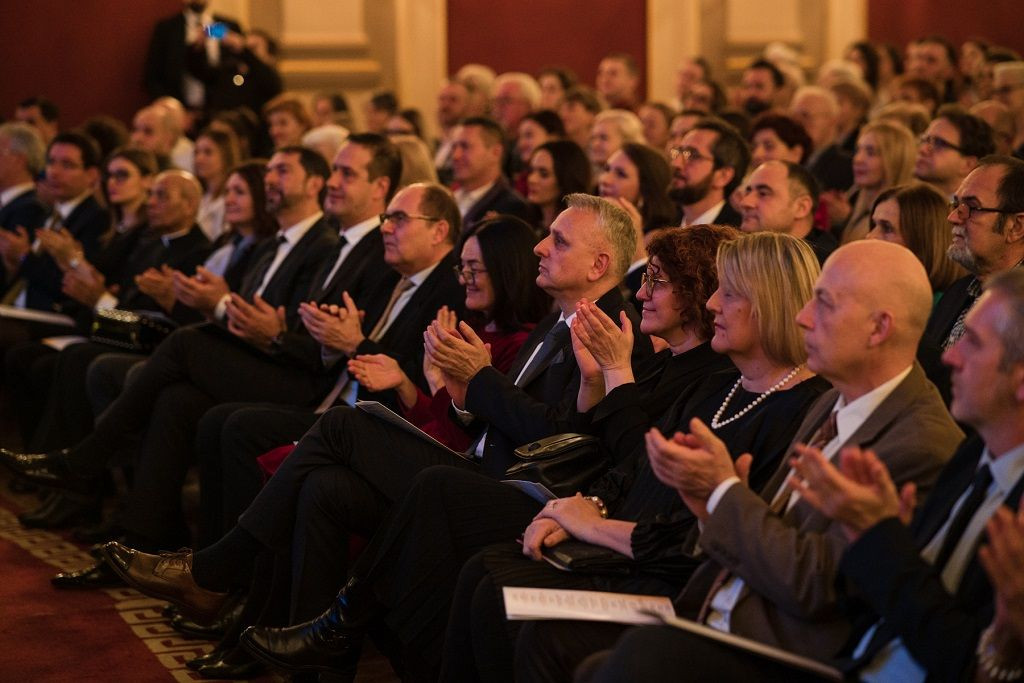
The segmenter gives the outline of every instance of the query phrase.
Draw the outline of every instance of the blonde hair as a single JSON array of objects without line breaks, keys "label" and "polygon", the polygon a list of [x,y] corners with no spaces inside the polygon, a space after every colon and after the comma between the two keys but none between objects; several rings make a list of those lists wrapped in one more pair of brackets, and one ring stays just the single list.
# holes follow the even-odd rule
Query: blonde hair
[{"label": "blonde hair", "polygon": [[617,128],[624,144],[630,142],[645,144],[645,140],[643,132],[643,124],[637,115],[630,111],[622,109],[610,109],[598,113],[593,121],[595,126],[599,123],[607,121]]},{"label": "blonde hair", "polygon": [[897,185],[909,183],[912,179],[917,152],[917,146],[913,134],[907,126],[891,119],[883,119],[869,122],[862,127],[858,139],[870,133],[876,136],[881,155],[884,175],[883,182],[883,189]]},{"label": "blonde hair", "polygon": [[398,148],[402,161],[402,170],[399,182],[399,189],[414,183],[438,183],[438,178],[429,149],[422,139],[414,135],[401,134],[389,136],[390,141]]},{"label": "blonde hair", "polygon": [[762,349],[769,358],[780,365],[796,365],[804,363],[807,357],[801,332],[795,320],[797,314],[812,296],[815,282],[820,272],[820,267],[812,249],[801,239],[785,234],[770,232],[757,232],[743,235],[735,240],[723,242],[718,246],[717,267],[721,284],[745,297],[751,303],[751,315],[758,329]]}]

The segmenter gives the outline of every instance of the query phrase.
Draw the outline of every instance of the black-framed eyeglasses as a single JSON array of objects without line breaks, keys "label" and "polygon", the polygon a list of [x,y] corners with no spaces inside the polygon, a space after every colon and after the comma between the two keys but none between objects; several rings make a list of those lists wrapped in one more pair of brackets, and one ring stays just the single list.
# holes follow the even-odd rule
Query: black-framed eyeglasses
[{"label": "black-framed eyeglasses", "polygon": [[382,224],[391,221],[398,225],[404,224],[410,220],[416,219],[423,220],[430,222],[435,222],[441,220],[441,218],[422,215],[418,215],[408,214],[403,211],[394,211],[396,212],[384,213],[379,214],[379,218]]},{"label": "black-framed eyeglasses", "polygon": [[475,285],[476,276],[480,273],[486,273],[488,270],[479,268],[475,269],[467,267],[465,268],[459,265],[453,266],[453,270],[459,280],[464,284],[472,286]]},{"label": "black-framed eyeglasses", "polygon": [[1000,208],[995,208],[975,206],[966,203],[954,196],[949,203],[950,212],[954,212],[964,220],[968,220],[976,213],[996,213],[1003,214],[1008,212]]},{"label": "black-framed eyeglasses", "polygon": [[654,276],[650,271],[645,270],[641,275],[641,286],[645,288],[647,297],[652,297],[657,284],[661,284],[667,286],[671,286],[671,284],[668,280]]},{"label": "black-framed eyeglasses", "polygon": [[670,158],[674,160],[680,158],[686,163],[703,160],[714,161],[713,157],[703,155],[700,151],[693,147],[689,146],[677,146],[671,148],[669,151]]},{"label": "black-framed eyeglasses", "polygon": [[918,140],[919,146],[931,146],[935,151],[953,150],[963,154],[963,148],[941,137],[937,136],[921,135]]}]

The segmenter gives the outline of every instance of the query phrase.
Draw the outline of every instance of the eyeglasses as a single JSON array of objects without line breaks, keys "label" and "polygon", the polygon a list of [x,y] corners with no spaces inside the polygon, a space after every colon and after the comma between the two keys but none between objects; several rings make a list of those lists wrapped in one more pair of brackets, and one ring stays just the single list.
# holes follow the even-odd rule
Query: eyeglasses
[{"label": "eyeglasses", "polygon": [[657,284],[662,284],[668,286],[672,284],[666,279],[656,277],[648,271],[645,270],[641,275],[641,286],[646,288],[646,293],[647,297],[652,297]]},{"label": "eyeglasses", "polygon": [[963,148],[941,137],[935,136],[922,135],[918,140],[919,146],[930,146],[937,151],[952,150],[963,153]]},{"label": "eyeglasses", "polygon": [[993,208],[977,206],[973,206],[965,203],[956,197],[953,197],[949,204],[950,211],[954,212],[964,220],[968,220],[976,213],[998,213],[1002,214],[1007,212],[999,208]]},{"label": "eyeglasses", "polygon": [[672,147],[670,150],[670,158],[674,160],[681,157],[684,163],[688,163],[696,161],[705,160],[713,161],[713,157],[703,155],[700,151],[692,147],[687,146],[683,147]]},{"label": "eyeglasses", "polygon": [[382,224],[391,221],[398,225],[402,225],[410,220],[415,219],[424,220],[430,222],[435,222],[441,220],[439,217],[431,217],[423,215],[414,215],[408,214],[403,211],[395,211],[397,212],[383,213],[379,214],[379,218]]},{"label": "eyeglasses", "polygon": [[471,286],[475,285],[476,276],[480,273],[484,273],[489,272],[485,269],[480,269],[464,268],[459,265],[453,266],[453,270],[457,278],[463,283]]}]

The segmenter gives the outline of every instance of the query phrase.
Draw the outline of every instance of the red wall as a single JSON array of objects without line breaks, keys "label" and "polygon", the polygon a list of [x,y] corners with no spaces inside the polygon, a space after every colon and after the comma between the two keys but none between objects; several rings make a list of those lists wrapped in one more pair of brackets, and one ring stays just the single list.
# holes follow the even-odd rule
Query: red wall
[{"label": "red wall", "polygon": [[868,32],[871,40],[891,43],[902,48],[909,40],[936,33],[950,39],[958,48],[967,37],[980,36],[993,43],[1013,48],[1024,55],[1024,34],[1020,30],[1020,22],[1024,5],[1020,0],[982,0],[972,4],[957,0],[869,0],[868,11]]},{"label": "red wall", "polygon": [[8,3],[0,27],[0,119],[12,116],[16,103],[29,96],[40,95],[50,98],[60,107],[62,128],[70,128],[96,113],[107,113],[126,121],[147,99],[141,84],[145,53],[155,20],[181,10],[181,0],[30,0]]},{"label": "red wall", "polygon": [[646,15],[643,3],[636,0],[602,0],[598,2],[583,0],[512,0],[508,2],[481,2],[477,0],[448,0],[448,52],[449,68],[453,73],[464,64],[472,62],[486,64],[499,72],[516,70],[534,74],[545,65],[561,65],[573,69],[582,82],[592,86],[599,61],[608,52],[626,52],[637,60],[641,75],[646,72]]}]

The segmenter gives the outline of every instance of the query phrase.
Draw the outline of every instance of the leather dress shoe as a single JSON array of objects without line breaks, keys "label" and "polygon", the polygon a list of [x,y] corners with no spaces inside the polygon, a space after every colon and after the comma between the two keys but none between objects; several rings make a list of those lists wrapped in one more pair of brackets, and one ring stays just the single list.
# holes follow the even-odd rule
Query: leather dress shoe
[{"label": "leather dress shoe", "polygon": [[219,642],[214,649],[207,653],[190,660],[185,663],[186,667],[192,670],[197,670],[202,666],[215,662],[221,659],[233,647]]},{"label": "leather dress shoe", "polygon": [[83,522],[94,522],[99,519],[101,510],[99,501],[92,497],[81,497],[63,493],[52,492],[38,509],[18,515],[19,522],[26,528],[55,529],[63,528]]},{"label": "leather dress shoe", "polygon": [[250,627],[241,634],[240,643],[256,657],[272,667],[294,673],[303,672],[330,671],[354,677],[361,650],[361,645],[368,615],[363,618],[356,619],[346,591],[352,584],[351,580],[324,613],[312,621],[285,628]]},{"label": "leather dress shoe", "polygon": [[85,475],[73,472],[66,456],[71,452],[67,449],[45,453],[24,454],[5,449],[0,449],[0,464],[20,478],[39,485],[82,494],[96,493],[102,481],[98,475]]},{"label": "leather dress shoe", "polygon": [[187,550],[174,553],[148,554],[127,547],[117,542],[110,542],[103,546],[104,557],[118,575],[129,585],[150,596],[169,601],[178,606],[182,614],[202,623],[209,623],[216,619],[229,597],[228,593],[215,592],[199,587],[192,575],[192,552]]},{"label": "leather dress shoe", "polygon": [[106,561],[100,560],[94,565],[78,570],[59,573],[51,579],[52,586],[63,589],[94,589],[124,586],[124,582]]},{"label": "leather dress shoe", "polygon": [[[246,605],[245,595],[234,595],[216,620],[207,625],[195,622],[180,614],[173,615],[170,620],[173,628],[187,638],[209,640],[220,640],[237,621]],[[236,629],[235,636],[236,641],[238,632]]]},{"label": "leather dress shoe", "polygon": [[200,666],[197,670],[200,676],[207,679],[245,679],[259,675],[265,668],[264,664],[255,658],[246,650],[239,645],[222,653],[221,657]]}]

